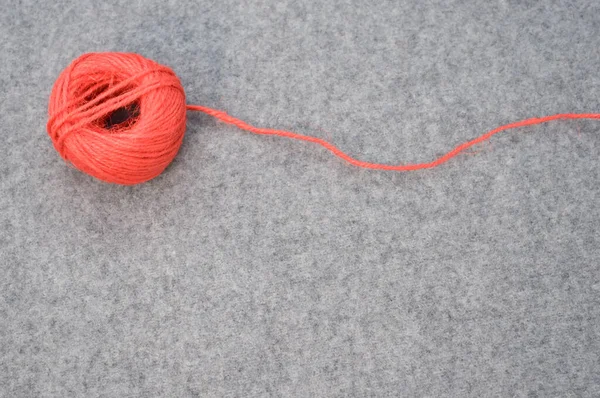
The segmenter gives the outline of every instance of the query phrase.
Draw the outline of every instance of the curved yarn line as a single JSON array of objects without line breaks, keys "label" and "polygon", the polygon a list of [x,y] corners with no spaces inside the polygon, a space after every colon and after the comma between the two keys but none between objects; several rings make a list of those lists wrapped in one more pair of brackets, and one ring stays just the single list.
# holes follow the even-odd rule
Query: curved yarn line
[{"label": "curved yarn line", "polygon": [[199,111],[207,114],[217,119],[246,131],[261,135],[272,135],[284,137],[296,140],[311,142],[320,145],[328,150],[336,156],[357,167],[368,169],[388,170],[395,171],[409,171],[432,168],[436,167],[446,162],[456,156],[461,152],[471,147],[488,139],[499,132],[520,127],[535,125],[544,123],[560,119],[600,119],[600,114],[559,114],[537,118],[532,118],[504,125],[496,128],[474,139],[461,144],[447,153],[430,162],[424,163],[397,165],[374,163],[358,160],[345,153],[334,145],[322,139],[295,133],[283,130],[260,128],[253,126],[239,119],[233,117],[222,111],[198,105],[187,105],[187,110]]}]

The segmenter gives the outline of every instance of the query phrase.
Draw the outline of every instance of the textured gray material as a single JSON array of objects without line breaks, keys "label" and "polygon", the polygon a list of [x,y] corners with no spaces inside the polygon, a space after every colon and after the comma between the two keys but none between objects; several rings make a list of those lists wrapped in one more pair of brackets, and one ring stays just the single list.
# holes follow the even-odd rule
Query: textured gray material
[{"label": "textured gray material", "polygon": [[0,17],[0,138],[3,146],[0,173],[0,397],[270,396],[593,397],[600,396],[600,226],[599,121],[562,121],[505,133],[435,170],[403,174],[357,170],[309,144],[247,134],[198,114],[189,114],[187,137],[175,162],[158,179],[136,187],[103,184],[67,166],[55,152],[45,131],[47,99],[56,76],[73,58],[88,51],[134,51],[173,67],[185,86],[189,102],[219,108],[259,126],[282,128],[327,138],[361,159],[393,163],[426,161],[500,124],[558,112],[600,112],[600,9],[598,1],[414,1],[367,4],[358,0],[267,1],[32,1],[2,1]]}]

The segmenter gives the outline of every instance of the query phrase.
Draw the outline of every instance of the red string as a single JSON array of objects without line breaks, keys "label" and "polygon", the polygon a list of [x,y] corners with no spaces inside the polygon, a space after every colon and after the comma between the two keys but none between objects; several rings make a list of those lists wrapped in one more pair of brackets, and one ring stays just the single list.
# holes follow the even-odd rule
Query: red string
[{"label": "red string", "polygon": [[260,135],[274,135],[314,143],[322,146],[338,157],[357,167],[382,170],[407,171],[436,167],[456,156],[461,152],[504,130],[539,124],[559,119],[600,119],[600,114],[561,114],[524,120],[499,127],[460,145],[449,152],[428,163],[405,164],[394,165],[366,162],[353,158],[326,140],[282,130],[255,127],[222,111],[198,105],[186,105],[184,90],[179,79],[171,69],[136,53],[84,53],[62,71],[54,85],[49,99],[47,131],[55,147],[62,157],[80,170],[107,182],[129,185],[147,181],[159,175],[175,157],[183,140],[186,127],[187,110],[200,111],[241,129]]},{"label": "red string", "polygon": [[282,130],[262,128],[255,127],[239,119],[233,117],[222,111],[198,105],[187,105],[187,110],[199,111],[214,117],[217,119],[246,131],[261,135],[274,135],[304,141],[315,143],[324,147],[338,157],[355,166],[368,169],[374,169],[398,171],[408,171],[431,168],[438,166],[456,156],[461,152],[471,147],[488,139],[494,135],[502,131],[515,128],[540,124],[560,119],[600,119],[600,114],[559,114],[537,118],[532,118],[504,125],[496,128],[474,139],[461,144],[449,152],[430,162],[424,163],[397,165],[392,165],[367,162],[356,159],[345,153],[329,142],[319,138],[304,135]]}]

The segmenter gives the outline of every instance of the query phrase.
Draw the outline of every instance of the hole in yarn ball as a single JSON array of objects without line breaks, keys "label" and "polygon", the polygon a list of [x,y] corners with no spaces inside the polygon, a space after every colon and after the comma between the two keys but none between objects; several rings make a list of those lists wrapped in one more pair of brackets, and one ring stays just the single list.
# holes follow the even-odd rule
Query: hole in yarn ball
[{"label": "hole in yarn ball", "polygon": [[[132,127],[137,121],[140,115],[140,105],[138,100],[116,109],[96,121],[96,124],[107,130],[122,130]],[[89,102],[103,94],[112,87],[120,82],[118,80],[110,79],[112,80],[111,84],[99,84],[97,88],[89,87],[85,90],[87,91],[92,90],[92,92],[84,97],[84,102]],[[97,105],[100,105],[111,99],[118,97],[127,93],[133,89],[133,87],[126,87],[101,100]]]},{"label": "hole in yarn ball", "polygon": [[128,105],[117,109],[108,114],[104,120],[104,128],[108,130],[127,128],[132,126],[136,123],[138,118],[140,114],[140,108],[139,103],[135,102]]}]

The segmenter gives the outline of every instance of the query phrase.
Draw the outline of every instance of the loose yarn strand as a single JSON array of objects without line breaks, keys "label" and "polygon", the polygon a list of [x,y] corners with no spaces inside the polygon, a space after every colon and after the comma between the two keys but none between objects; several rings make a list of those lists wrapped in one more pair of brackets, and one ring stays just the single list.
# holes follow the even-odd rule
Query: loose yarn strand
[{"label": "loose yarn strand", "polygon": [[103,181],[126,185],[138,184],[152,179],[161,174],[177,155],[185,134],[187,111],[199,111],[246,131],[260,135],[273,135],[320,145],[339,158],[354,166],[367,169],[406,171],[434,168],[457,156],[461,152],[488,139],[501,131],[544,123],[560,119],[600,119],[600,114],[584,114],[568,113],[523,120],[498,127],[476,138],[459,145],[447,153],[430,162],[409,164],[386,164],[366,162],[352,157],[324,139],[283,130],[255,127],[222,111],[199,105],[186,104],[185,91],[173,69],[134,53],[105,52],[84,54],[74,60],[61,73],[55,82],[49,99],[48,110],[47,132],[55,148],[62,157],[76,168]]},{"label": "loose yarn strand", "polygon": [[338,157],[353,165],[361,168],[394,171],[411,171],[436,167],[455,157],[460,153],[471,147],[491,138],[494,135],[502,131],[516,128],[540,124],[560,119],[600,119],[600,114],[558,114],[537,118],[532,118],[504,125],[496,128],[476,138],[459,145],[447,153],[430,162],[424,163],[393,165],[362,161],[352,157],[341,150],[329,142],[320,138],[300,134],[288,131],[282,130],[255,127],[222,111],[198,105],[192,105],[188,104],[186,109],[194,111],[200,111],[226,123],[233,125],[243,130],[260,135],[272,135],[284,137],[296,140],[311,142],[320,145]]}]

